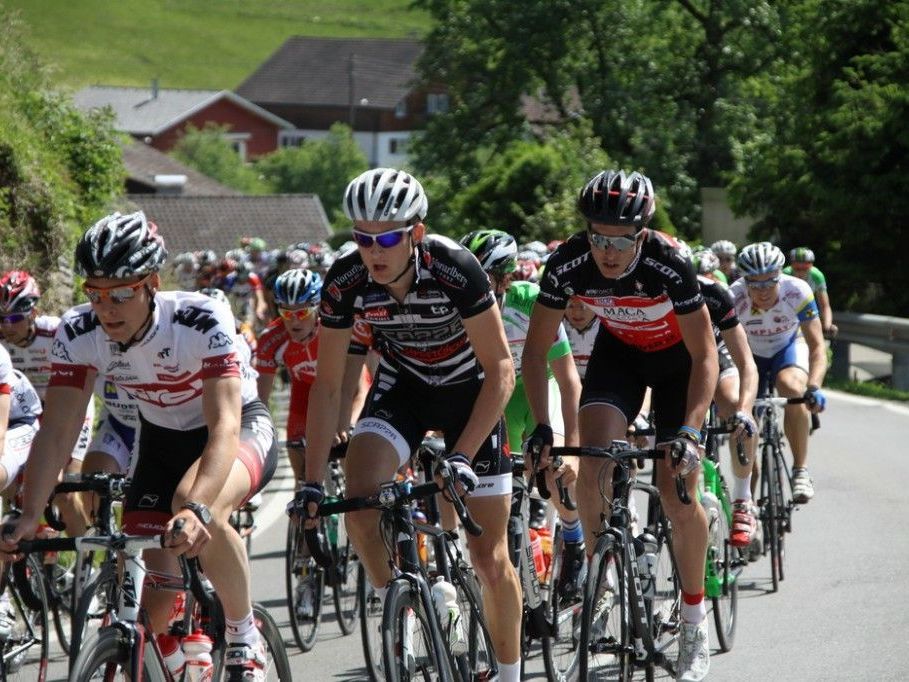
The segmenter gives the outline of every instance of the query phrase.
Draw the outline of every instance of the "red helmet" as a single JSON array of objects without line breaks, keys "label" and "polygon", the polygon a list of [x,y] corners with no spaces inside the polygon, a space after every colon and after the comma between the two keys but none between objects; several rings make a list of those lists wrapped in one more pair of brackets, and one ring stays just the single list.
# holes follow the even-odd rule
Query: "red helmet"
[{"label": "red helmet", "polygon": [[7,313],[26,313],[31,311],[40,297],[40,289],[34,278],[26,271],[13,270],[6,273],[0,279],[0,311]]}]

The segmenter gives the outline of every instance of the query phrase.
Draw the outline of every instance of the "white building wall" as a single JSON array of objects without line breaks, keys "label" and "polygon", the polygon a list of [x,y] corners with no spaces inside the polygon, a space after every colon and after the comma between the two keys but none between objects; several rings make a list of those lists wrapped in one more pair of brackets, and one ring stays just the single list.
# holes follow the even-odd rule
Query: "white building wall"
[{"label": "white building wall", "polygon": [[749,243],[748,233],[756,219],[749,217],[738,218],[732,212],[728,204],[725,189],[704,187],[700,190],[702,206],[702,241],[705,245],[709,245],[718,240],[724,239],[731,241],[740,247]]},{"label": "white building wall", "polygon": [[[399,167],[407,165],[407,147],[410,139],[414,133],[410,131],[381,132],[377,133],[356,131],[353,135],[354,140],[362,150],[368,161],[370,167]],[[329,133],[324,130],[298,129],[290,131],[281,131],[281,146],[292,146],[298,139],[317,140],[326,138]]]}]

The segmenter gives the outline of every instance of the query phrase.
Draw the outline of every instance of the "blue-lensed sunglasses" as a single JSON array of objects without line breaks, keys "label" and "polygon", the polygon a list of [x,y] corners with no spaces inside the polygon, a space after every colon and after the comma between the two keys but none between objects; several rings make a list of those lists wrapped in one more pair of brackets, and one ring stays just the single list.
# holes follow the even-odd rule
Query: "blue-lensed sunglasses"
[{"label": "blue-lensed sunglasses", "polygon": [[374,243],[378,243],[381,248],[391,248],[400,244],[406,234],[409,234],[413,229],[415,225],[411,225],[374,235],[369,233],[353,230],[353,237],[356,244],[361,247],[366,248],[371,248]]}]

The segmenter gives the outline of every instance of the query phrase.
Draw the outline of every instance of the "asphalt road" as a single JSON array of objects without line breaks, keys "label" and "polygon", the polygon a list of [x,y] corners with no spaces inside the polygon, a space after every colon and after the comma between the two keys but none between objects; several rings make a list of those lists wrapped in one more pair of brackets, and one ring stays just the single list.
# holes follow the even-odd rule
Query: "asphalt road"
[{"label": "asphalt road", "polygon": [[[909,518],[909,472],[905,442],[909,429],[909,407],[832,392],[820,430],[812,437],[809,464],[817,492],[815,499],[795,513],[793,534],[787,540],[786,577],[777,594],[769,593],[769,563],[765,560],[750,565],[742,577],[735,649],[726,654],[713,653],[710,680],[903,680],[907,677],[902,646],[909,623],[909,574],[903,569],[909,561],[909,534],[899,529],[904,513]],[[292,644],[284,592],[284,549],[286,521],[282,511],[292,489],[292,477],[285,461],[267,492],[266,502],[258,515],[251,559],[254,597],[269,608],[283,630],[296,679],[314,682],[364,679],[359,634],[342,637],[329,607],[315,649],[303,655]],[[544,679],[538,657],[527,662],[528,679]],[[53,665],[51,679],[63,679],[64,669],[60,663]]]}]

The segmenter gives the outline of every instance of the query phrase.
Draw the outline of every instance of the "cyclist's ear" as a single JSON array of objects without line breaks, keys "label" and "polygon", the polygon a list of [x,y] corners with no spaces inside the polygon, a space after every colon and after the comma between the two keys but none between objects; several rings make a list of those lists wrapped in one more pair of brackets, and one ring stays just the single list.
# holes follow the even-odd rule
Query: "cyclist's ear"
[{"label": "cyclist's ear", "polygon": [[418,243],[422,242],[424,238],[426,233],[426,229],[424,224],[422,221],[416,223],[412,232],[412,236],[414,243]]},{"label": "cyclist's ear", "polygon": [[149,287],[153,293],[159,290],[161,286],[160,277],[158,272],[155,272],[150,275],[148,282]]}]

